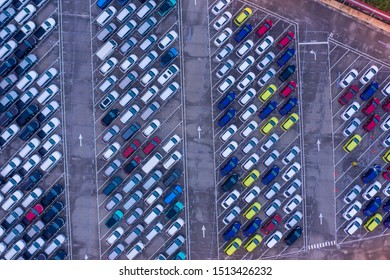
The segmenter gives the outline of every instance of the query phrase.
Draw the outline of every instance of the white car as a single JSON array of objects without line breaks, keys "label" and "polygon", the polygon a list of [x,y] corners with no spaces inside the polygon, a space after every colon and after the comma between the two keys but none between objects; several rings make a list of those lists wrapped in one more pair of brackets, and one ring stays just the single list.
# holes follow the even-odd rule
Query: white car
[{"label": "white car", "polygon": [[31,244],[24,253],[23,255],[27,255],[31,257],[32,256],[41,249],[45,245],[46,241],[41,237],[39,237],[31,243]]},{"label": "white car", "polygon": [[156,187],[149,195],[145,200],[145,203],[148,205],[152,205],[163,193],[163,191],[161,187]]},{"label": "white car", "polygon": [[368,187],[365,192],[362,193],[362,197],[367,201],[374,197],[380,190],[382,188],[382,184],[378,181],[376,181]]},{"label": "white car", "polygon": [[58,70],[56,68],[52,67],[50,68],[44,72],[41,76],[37,81],[37,85],[41,87],[45,87],[52,81],[53,81],[58,74]]},{"label": "white car", "polygon": [[108,245],[112,245],[114,243],[124,234],[125,230],[124,231],[123,227],[119,226],[106,238],[106,242]]},{"label": "white car", "polygon": [[15,124],[11,124],[8,128],[4,130],[2,134],[0,135],[1,145],[2,146],[3,146],[7,143],[13,138],[14,138],[19,131],[20,131],[20,127],[19,126]]},{"label": "white car", "polygon": [[272,36],[269,36],[265,37],[261,43],[256,47],[255,51],[259,56],[263,54],[273,43],[274,42],[274,38]]},{"label": "white car", "polygon": [[241,166],[243,170],[248,171],[254,167],[254,165],[255,165],[259,162],[260,158],[256,153],[253,153],[246,161],[242,166]]},{"label": "white car", "polygon": [[263,160],[263,164],[267,167],[269,167],[273,162],[279,158],[280,154],[277,150],[274,150],[268,155],[269,156],[264,159],[266,160]]},{"label": "white car", "polygon": [[222,142],[226,142],[229,139],[236,133],[238,129],[237,130],[237,126],[236,126],[232,124],[233,125],[231,125],[221,134],[220,138]]},{"label": "white car", "polygon": [[219,85],[218,90],[221,94],[222,93],[226,92],[235,82],[235,78],[231,75],[230,75]]},{"label": "white car", "polygon": [[259,141],[256,137],[252,137],[244,146],[242,149],[242,152],[245,154],[247,154],[254,148],[258,145]]},{"label": "white car", "polygon": [[131,54],[121,63],[120,68],[120,70],[124,73],[125,73],[131,69],[131,68],[135,66],[137,61],[138,61],[138,56],[134,55],[136,54]]},{"label": "white car", "polygon": [[232,15],[229,11],[225,12],[217,19],[213,25],[214,29],[218,31],[219,30],[223,27],[231,20],[232,16]]},{"label": "white car", "polygon": [[177,31],[171,30],[160,40],[158,44],[158,48],[163,51],[169,47],[178,37]]},{"label": "white car", "polygon": [[233,67],[235,63],[230,59],[228,59],[223,65],[216,73],[216,76],[219,78],[223,78]]},{"label": "white car", "polygon": [[143,76],[140,80],[140,83],[145,87],[156,78],[159,73],[159,72],[156,68],[152,68],[145,74]]},{"label": "white car", "polygon": [[252,40],[248,39],[240,46],[236,52],[236,55],[241,58],[242,57],[245,55],[253,48],[254,44]]},{"label": "white car", "polygon": [[250,118],[258,109],[256,106],[257,105],[252,104],[239,116],[240,120],[244,122]]},{"label": "white car", "polygon": [[147,127],[143,130],[142,135],[147,138],[152,134],[159,128],[161,124],[159,120],[155,119],[151,121]]},{"label": "white car", "polygon": [[162,147],[163,150],[167,153],[169,153],[179,142],[180,144],[181,138],[176,134],[169,138],[169,139]]},{"label": "white car", "polygon": [[288,181],[294,176],[298,173],[301,168],[301,166],[298,162],[294,162],[284,173],[282,176],[283,180],[287,182]]},{"label": "white car", "polygon": [[345,121],[349,120],[359,109],[360,108],[360,104],[358,102],[354,101],[351,105],[349,105],[341,115],[341,118]]},{"label": "white car", "polygon": [[280,241],[282,237],[282,233],[279,231],[277,231],[267,239],[266,243],[265,243],[268,248],[272,248]]},{"label": "white car", "polygon": [[347,137],[351,136],[352,134],[358,127],[361,123],[361,122],[358,118],[354,118],[351,122],[343,131],[343,135]]},{"label": "white car", "polygon": [[249,88],[242,96],[239,100],[239,104],[242,106],[244,106],[256,96],[256,92],[253,88]]},{"label": "white car", "polygon": [[180,87],[180,86],[177,82],[173,82],[164,89],[159,96],[163,101],[166,101],[175,95],[178,91]]},{"label": "white car", "polygon": [[49,157],[45,160],[44,160],[40,166],[40,169],[45,172],[49,172],[50,170],[51,169],[61,160],[63,155],[58,151],[53,151],[55,152],[51,153]]},{"label": "white car", "polygon": [[240,192],[235,189],[221,202],[221,206],[225,209],[229,208],[235,201],[237,201],[240,196]]},{"label": "white car", "polygon": [[115,58],[115,57],[111,57],[100,67],[99,71],[101,75],[105,76],[111,72],[116,66],[118,63],[118,59]]},{"label": "white car", "polygon": [[184,224],[184,220],[181,218],[177,218],[166,231],[166,232],[168,236],[172,236],[176,234],[183,226]]},{"label": "white car", "polygon": [[292,228],[302,219],[303,215],[300,211],[296,211],[286,222],[284,225],[284,227],[288,230],[290,230]]},{"label": "white car", "polygon": [[177,162],[182,158],[182,154],[180,152],[176,151],[163,163],[163,167],[167,170],[169,169]]},{"label": "white car", "polygon": [[44,139],[56,129],[61,123],[61,121],[56,117],[52,117],[47,124],[43,126],[41,130],[38,133],[39,138]]},{"label": "white car", "polygon": [[264,213],[268,216],[270,216],[274,214],[277,210],[278,209],[279,209],[281,205],[281,201],[278,199],[274,199],[269,206],[265,209]]},{"label": "white car", "polygon": [[363,222],[361,218],[357,217],[356,217],[345,227],[344,232],[349,235],[352,235],[362,226]]},{"label": "white car", "polygon": [[9,161],[1,170],[0,173],[2,177],[6,177],[12,173],[14,171],[21,165],[22,161],[19,157],[15,157]]},{"label": "white car", "polygon": [[216,61],[221,62],[231,53],[234,48],[232,44],[228,43],[222,49],[215,57]]},{"label": "white car", "polygon": [[300,152],[300,148],[297,146],[293,146],[290,150],[282,160],[283,164],[286,165],[290,163]]},{"label": "white car", "polygon": [[230,4],[231,0],[221,0],[217,2],[212,9],[213,10],[211,10],[214,15],[217,15],[222,11]]},{"label": "white car", "polygon": [[276,182],[272,184],[264,194],[265,198],[269,200],[270,199],[276,195],[279,191],[281,189],[281,185],[277,182]]},{"label": "white car", "polygon": [[117,13],[117,9],[113,6],[110,6],[106,9],[96,18],[96,22],[102,27],[108,23],[115,15]]},{"label": "white car", "polygon": [[24,199],[21,204],[26,209],[34,202],[38,200],[42,195],[43,193],[43,189],[39,187],[37,187],[28,194]]},{"label": "white car", "polygon": [[390,184],[388,184],[383,190],[383,194],[387,196],[390,196]]},{"label": "white car", "polygon": [[345,88],[349,86],[352,82],[358,75],[358,71],[356,69],[352,69],[340,82],[339,85],[343,88]]},{"label": "white car", "polygon": [[128,108],[122,116],[121,116],[120,120],[123,124],[127,124],[130,120],[134,118],[140,110],[140,107],[137,105],[132,105],[129,109]]},{"label": "white car", "polygon": [[4,259],[9,260],[11,260],[15,258],[26,246],[26,242],[23,240],[19,240],[10,248],[8,250],[4,256]]},{"label": "white car", "polygon": [[356,201],[352,203],[342,215],[345,220],[350,220],[359,212],[362,207],[362,206],[361,202],[360,202],[356,200]]},{"label": "white car", "polygon": [[240,212],[241,212],[241,208],[237,206],[235,206],[224,216],[223,221],[224,224],[227,225],[234,219],[239,216]]},{"label": "white car", "polygon": [[38,151],[42,156],[46,155],[49,152],[54,148],[60,143],[62,139],[60,135],[56,134],[53,134],[49,139],[45,141],[42,146]]},{"label": "white car", "polygon": [[13,40],[9,40],[7,43],[0,48],[0,61],[3,61],[11,55],[17,47],[19,45]]},{"label": "white car", "polygon": [[378,67],[374,65],[372,65],[359,80],[361,84],[365,85],[366,84],[378,73]]},{"label": "white car", "polygon": [[255,60],[256,59],[252,56],[250,55],[244,59],[237,67],[237,71],[242,74],[243,73],[250,68],[253,64]]},{"label": "white car", "polygon": [[228,27],[229,28],[225,28],[217,37],[214,41],[214,43],[217,47],[221,47],[225,42],[227,42],[230,37],[233,33],[232,29]]},{"label": "white car", "polygon": [[237,146],[238,148],[238,143],[235,141],[231,141],[227,146],[221,153],[221,157],[226,158],[228,158],[235,150],[236,152]]},{"label": "white car", "polygon": [[103,152],[102,157],[103,159],[107,161],[109,160],[120,150],[121,146],[118,142],[115,142],[111,145]]},{"label": "white car", "polygon": [[19,90],[24,91],[33,84],[38,77],[38,73],[37,72],[32,70],[33,71],[28,72],[25,76],[22,77],[16,85],[16,86]]},{"label": "white car", "polygon": [[8,211],[14,206],[22,199],[24,195],[22,191],[18,190],[16,190],[3,202],[1,206],[4,211]]},{"label": "white car", "polygon": [[[20,169],[19,172],[21,175],[25,176],[30,172],[31,172],[34,167],[38,165],[41,161],[41,157],[36,154],[35,154],[27,161],[26,161]],[[21,173],[22,172],[24,173]]]},{"label": "white car", "polygon": [[382,145],[385,147],[390,147],[390,134],[388,135],[387,135],[385,139],[382,141]]},{"label": "white car", "polygon": [[258,81],[258,85],[262,87],[263,86],[270,80],[271,80],[274,75],[276,74],[276,70],[275,69],[271,67]]},{"label": "white car", "polygon": [[380,126],[383,131],[388,131],[390,128],[390,116],[388,116],[382,123]]},{"label": "white car", "polygon": [[168,69],[167,69],[161,74],[157,80],[161,86],[163,86],[174,77],[178,74],[179,70],[179,68],[177,65],[173,64],[171,65],[170,65]]},{"label": "white car", "polygon": [[246,138],[247,137],[254,131],[255,131],[258,126],[258,123],[257,122],[253,120],[254,121],[252,121],[242,130],[240,134],[242,138]]},{"label": "white car", "polygon": [[238,83],[237,88],[238,90],[242,91],[244,90],[255,80],[256,76],[253,72],[250,72]]},{"label": "white car", "polygon": [[28,5],[22,8],[20,12],[16,15],[14,19],[19,25],[23,25],[25,23],[34,15],[36,11],[36,7],[34,5],[30,4],[28,4]]},{"label": "white car", "polygon": [[3,10],[7,8],[13,1],[11,0],[0,0],[0,10]]},{"label": "white car", "polygon": [[358,196],[362,190],[361,186],[357,185],[354,185],[349,192],[345,195],[343,199],[344,203],[348,204],[352,202]]},{"label": "white car", "polygon": [[272,52],[268,52],[264,57],[257,65],[257,69],[261,71],[265,69],[274,59],[275,58],[275,54]]},{"label": "white car", "polygon": [[294,192],[295,192],[301,187],[302,183],[299,179],[296,178],[288,185],[283,193],[283,195],[287,198],[294,194]]},{"label": "white car", "polygon": [[390,95],[390,82],[385,86],[383,87],[382,92],[385,96],[386,96]]},{"label": "white car", "polygon": [[268,139],[261,147],[261,149],[263,152],[267,152],[275,143],[279,141],[279,136],[275,133],[273,133]]},{"label": "white car", "polygon": [[25,39],[35,30],[36,26],[34,22],[30,21],[29,21],[21,27],[19,35],[22,34],[23,34],[23,37],[15,38],[13,39],[17,40],[18,43],[20,43]]},{"label": "white car", "polygon": [[42,105],[44,105],[45,104],[59,92],[59,88],[57,85],[53,84],[48,87],[37,97],[37,101]]},{"label": "white car", "polygon": [[243,198],[243,201],[249,204],[250,203],[260,194],[260,188],[258,186],[254,186]]},{"label": "white car", "polygon": [[302,201],[302,197],[300,195],[296,194],[295,196],[291,198],[287,204],[283,207],[284,212],[288,214],[292,212]]},{"label": "white car", "polygon": [[8,193],[9,191],[19,185],[19,184],[22,180],[22,177],[18,174],[14,174],[1,188],[1,192],[4,194]]}]

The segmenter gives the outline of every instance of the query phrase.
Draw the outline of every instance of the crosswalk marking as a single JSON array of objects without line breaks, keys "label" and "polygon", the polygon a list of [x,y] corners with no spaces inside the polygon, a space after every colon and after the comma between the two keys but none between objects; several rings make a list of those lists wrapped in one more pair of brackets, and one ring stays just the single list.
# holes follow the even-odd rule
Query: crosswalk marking
[{"label": "crosswalk marking", "polygon": [[314,244],[308,246],[308,250],[317,249],[325,247],[327,247],[331,246],[336,245],[336,242],[334,241],[326,241],[326,242]]}]

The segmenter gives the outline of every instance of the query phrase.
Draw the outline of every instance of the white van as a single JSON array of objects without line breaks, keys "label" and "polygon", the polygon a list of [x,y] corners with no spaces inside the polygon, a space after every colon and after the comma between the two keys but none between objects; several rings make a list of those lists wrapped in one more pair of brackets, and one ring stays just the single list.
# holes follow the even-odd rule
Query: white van
[{"label": "white van", "polygon": [[154,86],[150,87],[146,93],[142,95],[141,100],[146,104],[153,98],[156,96],[159,91],[159,88],[157,86],[153,85]]},{"label": "white van", "polygon": [[134,12],[136,10],[136,6],[132,3],[130,3],[121,10],[116,17],[117,20],[121,23],[122,23],[128,19]]},{"label": "white van", "polygon": [[142,170],[146,174],[148,174],[151,170],[157,166],[157,165],[162,159],[163,158],[161,154],[157,152],[143,165]]},{"label": "white van", "polygon": [[167,49],[178,37],[177,31],[171,30],[160,40],[158,44],[158,48],[163,51]]},{"label": "white van", "polygon": [[180,87],[178,83],[177,82],[173,82],[160,94],[160,98],[164,101],[165,101],[170,98],[177,92]]},{"label": "white van", "polygon": [[151,0],[150,0],[138,10],[136,14],[139,18],[140,19],[142,20],[152,12],[156,7],[157,6],[155,1]]},{"label": "white van", "polygon": [[40,165],[40,169],[45,172],[47,172],[51,169],[60,161],[62,157],[62,153],[59,152],[59,151],[55,151]]},{"label": "white van", "polygon": [[103,45],[96,53],[96,55],[99,59],[103,61],[114,52],[115,49],[117,48],[118,44],[115,40],[111,39]]},{"label": "white van", "polygon": [[139,94],[139,90],[135,88],[131,88],[128,92],[123,95],[119,102],[119,104],[123,107],[125,107]]},{"label": "white van", "polygon": [[166,153],[169,153],[181,140],[181,138],[176,134],[172,136],[162,148]]}]

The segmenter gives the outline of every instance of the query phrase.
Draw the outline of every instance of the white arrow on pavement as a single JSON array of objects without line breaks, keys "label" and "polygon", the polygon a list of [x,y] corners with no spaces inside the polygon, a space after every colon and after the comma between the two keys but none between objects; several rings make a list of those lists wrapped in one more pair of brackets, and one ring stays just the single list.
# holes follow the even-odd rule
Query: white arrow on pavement
[{"label": "white arrow on pavement", "polygon": [[88,260],[88,255],[86,253],[84,259],[87,260]]},{"label": "white arrow on pavement", "polygon": [[318,153],[320,150],[320,145],[321,143],[319,139],[318,139],[316,143],[317,145]]},{"label": "white arrow on pavement", "polygon": [[322,222],[323,216],[321,212],[319,216],[320,221],[320,225],[322,225]]},{"label": "white arrow on pavement", "polygon": [[200,139],[201,138],[200,133],[201,133],[201,129],[199,125],[197,129],[198,133],[198,138]]},{"label": "white arrow on pavement", "polygon": [[203,224],[201,231],[202,229],[203,238],[205,238],[205,233],[206,229],[204,225]]},{"label": "white arrow on pavement", "polygon": [[313,50],[312,49],[309,53],[314,55],[314,60],[316,60],[316,52]]},{"label": "white arrow on pavement", "polygon": [[83,138],[81,134],[79,135],[80,147],[82,147],[82,140]]}]

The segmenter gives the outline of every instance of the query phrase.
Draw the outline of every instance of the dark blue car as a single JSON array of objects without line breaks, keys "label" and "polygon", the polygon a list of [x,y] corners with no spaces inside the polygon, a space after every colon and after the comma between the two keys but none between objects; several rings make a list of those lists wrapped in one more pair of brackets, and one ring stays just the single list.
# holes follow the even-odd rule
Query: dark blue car
[{"label": "dark blue car", "polygon": [[247,24],[235,35],[234,40],[235,38],[236,42],[240,43],[253,29],[252,25],[251,24]]},{"label": "dark blue car", "polygon": [[383,208],[386,212],[390,212],[390,200],[388,200],[383,206]]},{"label": "dark blue car", "polygon": [[246,237],[248,237],[254,233],[257,229],[259,229],[262,223],[262,222],[257,216],[252,222],[248,224],[248,225],[243,231],[243,232]]},{"label": "dark blue car", "polygon": [[9,74],[13,69],[16,66],[17,62],[16,58],[14,57],[9,57],[2,65],[1,63],[0,70],[0,76],[5,76]]},{"label": "dark blue car", "polygon": [[379,86],[377,82],[373,82],[366,88],[360,96],[362,100],[366,101],[367,100],[371,98],[379,88]]},{"label": "dark blue car", "polygon": [[380,207],[382,202],[382,201],[379,197],[375,197],[365,208],[363,211],[364,215],[368,217],[375,213]]},{"label": "dark blue car", "polygon": [[175,48],[171,48],[167,53],[162,56],[160,60],[160,64],[164,67],[168,66],[178,55],[179,53],[177,49]]},{"label": "dark blue car", "polygon": [[98,0],[97,2],[97,6],[102,9],[104,9],[113,1],[111,0]]},{"label": "dark blue car", "polygon": [[275,101],[270,101],[267,106],[259,113],[259,118],[262,120],[266,119],[277,107],[277,102]]},{"label": "dark blue car", "polygon": [[280,170],[278,166],[274,165],[263,177],[261,180],[264,185],[266,185],[272,182],[276,177],[279,173]]},{"label": "dark blue car", "polygon": [[217,105],[218,109],[223,110],[228,106],[235,100],[236,96],[237,95],[233,92],[229,92]]},{"label": "dark blue car", "polygon": [[227,163],[221,170],[221,175],[224,176],[228,175],[228,173],[232,171],[237,165],[238,163],[238,159],[236,157],[232,157]]},{"label": "dark blue car", "polygon": [[118,3],[123,6],[129,2],[129,0],[117,0]]},{"label": "dark blue car", "polygon": [[237,221],[235,221],[223,234],[223,239],[226,241],[228,241],[232,239],[239,231],[241,227],[241,223]]},{"label": "dark blue car", "polygon": [[374,181],[381,171],[381,167],[379,165],[375,164],[374,165],[374,166],[367,171],[362,177],[363,182],[367,184],[368,183],[370,183]]},{"label": "dark blue car", "polygon": [[298,102],[297,98],[293,97],[292,97],[279,109],[279,113],[283,116],[287,115],[297,104]]},{"label": "dark blue car", "polygon": [[288,234],[284,240],[285,243],[290,246],[291,245],[297,240],[301,237],[302,233],[302,228],[298,226]]},{"label": "dark blue car", "polygon": [[291,48],[287,49],[285,53],[278,59],[277,63],[279,66],[280,67],[284,66],[294,55],[295,54],[295,50],[294,48]]},{"label": "dark blue car", "polygon": [[227,123],[233,119],[236,113],[236,111],[232,108],[230,108],[220,119],[218,122],[218,124],[220,127],[224,127]]}]

